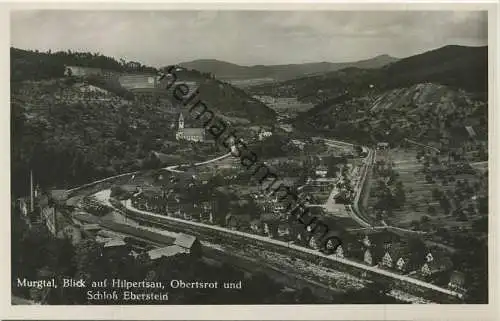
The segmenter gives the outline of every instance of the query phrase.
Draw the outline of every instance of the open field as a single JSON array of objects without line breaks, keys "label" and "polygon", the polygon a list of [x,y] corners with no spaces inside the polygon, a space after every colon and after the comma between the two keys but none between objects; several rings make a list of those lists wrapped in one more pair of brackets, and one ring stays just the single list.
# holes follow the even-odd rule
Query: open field
[{"label": "open field", "polygon": [[279,113],[295,114],[300,112],[304,112],[314,107],[314,104],[301,102],[295,97],[283,97],[261,96],[252,96],[259,100],[274,110]]},{"label": "open field", "polygon": [[276,80],[272,78],[254,78],[252,79],[237,79],[227,80],[230,84],[234,86],[242,89],[247,88],[258,85],[275,82]]},{"label": "open field", "polygon": [[[416,151],[412,150],[394,149],[386,152],[381,152],[377,151],[376,161],[380,160],[384,160],[389,163],[393,162],[393,168],[399,176],[397,177],[403,184],[406,198],[406,202],[400,210],[396,210],[389,219],[391,225],[402,227],[409,227],[413,220],[420,220],[424,215],[428,215],[427,212],[429,206],[439,206],[438,202],[432,201],[432,190],[435,186],[426,182],[425,176],[421,171],[424,166],[416,160]],[[376,177],[374,177],[374,184],[371,195],[368,200],[368,211],[373,213],[373,206],[375,205],[376,199],[372,196],[376,186]]]},{"label": "open field", "polygon": [[[424,167],[424,160],[417,160],[417,151],[412,149],[393,149],[385,152],[377,152],[377,160],[383,160],[387,163],[391,163],[393,170],[398,174],[396,181],[402,181],[405,194],[405,203],[400,209],[396,209],[386,220],[389,225],[410,228],[416,221],[421,222],[422,218],[428,221],[425,229],[435,230],[442,225],[451,228],[467,228],[471,226],[472,221],[465,218],[457,219],[457,211],[470,208],[474,217],[478,211],[477,198],[487,196],[487,183],[479,170],[468,172],[450,173],[426,175],[423,171]],[[468,196],[456,194],[457,186],[465,181],[470,187]],[[373,213],[376,200],[373,189],[368,202],[369,212]],[[448,200],[450,209],[446,212],[440,201],[440,197]],[[441,164],[445,164],[448,160],[446,156],[441,156],[437,158]],[[434,165],[438,168],[449,169],[448,165]],[[481,163],[476,166],[482,168],[487,168],[487,163]],[[436,193],[443,196],[436,197]]]}]

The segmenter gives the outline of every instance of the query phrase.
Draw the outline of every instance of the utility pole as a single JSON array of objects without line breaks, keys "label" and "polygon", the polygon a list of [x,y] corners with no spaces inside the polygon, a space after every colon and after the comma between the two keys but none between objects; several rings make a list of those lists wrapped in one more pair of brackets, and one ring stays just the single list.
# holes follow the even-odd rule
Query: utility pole
[{"label": "utility pole", "polygon": [[30,212],[33,213],[34,211],[34,189],[33,184],[33,172],[34,171],[30,170]]}]

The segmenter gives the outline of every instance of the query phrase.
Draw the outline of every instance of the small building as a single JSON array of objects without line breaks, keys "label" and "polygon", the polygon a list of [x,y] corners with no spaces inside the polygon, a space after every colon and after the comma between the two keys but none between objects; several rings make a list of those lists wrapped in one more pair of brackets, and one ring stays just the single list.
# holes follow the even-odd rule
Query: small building
[{"label": "small building", "polygon": [[85,224],[81,226],[81,227],[83,231],[94,232],[98,232],[101,228],[102,227],[98,224]]},{"label": "small building", "polygon": [[389,143],[385,142],[380,142],[378,143],[377,144],[377,150],[385,150],[389,149]]},{"label": "small building", "polygon": [[374,262],[373,257],[371,253],[370,249],[366,249],[364,253],[363,260],[365,263],[371,266]]},{"label": "small building", "polygon": [[328,168],[325,166],[321,165],[316,168],[315,171],[316,176],[322,177],[322,178],[326,177],[326,176],[328,172]]},{"label": "small building", "polygon": [[111,248],[117,248],[124,247],[126,246],[126,242],[123,239],[113,238],[111,239],[110,239],[105,242],[104,243],[103,247],[106,249]]},{"label": "small building", "polygon": [[334,255],[341,258],[344,258],[344,251],[342,245],[339,245],[336,249]]},{"label": "small building", "polygon": [[262,221],[258,219],[255,219],[250,222],[250,227],[251,231],[257,234],[262,234],[263,232],[263,226]]},{"label": "small building", "polygon": [[282,236],[286,236],[290,235],[290,228],[288,223],[282,222],[278,224],[278,235]]},{"label": "small building", "polygon": [[266,213],[260,216],[263,223],[263,230],[266,235],[272,238],[276,237],[278,233],[279,219],[279,218],[276,214],[272,213]]},{"label": "small building", "polygon": [[291,142],[293,145],[297,147],[301,150],[303,150],[306,144],[305,142],[299,141],[301,140],[292,139]]},{"label": "small building", "polygon": [[465,291],[465,274],[461,272],[457,271],[453,271],[450,277],[450,280],[448,284],[448,288],[453,289],[451,290]]},{"label": "small building", "polygon": [[393,246],[388,250],[387,250],[382,258],[381,265],[390,268],[394,268],[400,271],[406,271],[409,266],[409,257],[403,247]]},{"label": "small building", "polygon": [[235,230],[238,228],[238,224],[237,220],[235,216],[231,214],[227,214],[225,218],[225,225],[230,229]]},{"label": "small building", "polygon": [[96,75],[101,75],[103,74],[103,70],[99,68],[95,68],[78,66],[65,66],[65,70],[64,75],[67,76],[74,76],[78,77]]},{"label": "small building", "polygon": [[177,237],[174,242],[174,245],[179,246],[181,249],[183,253],[198,255],[201,253],[201,244],[199,240],[194,236],[182,233],[179,233]]},{"label": "small building", "polygon": [[102,245],[102,251],[101,255],[105,255],[120,256],[128,255],[130,253],[130,249],[128,247],[127,243],[121,238],[113,238],[97,236],[96,241]]},{"label": "small building", "polygon": [[470,138],[474,140],[476,138],[476,134],[472,126],[465,126],[465,128],[467,132],[468,133]]},{"label": "small building", "polygon": [[270,131],[266,130],[262,128],[259,130],[258,137],[259,141],[265,140],[264,139],[269,137],[272,136],[273,133]]},{"label": "small building", "polygon": [[207,221],[211,223],[213,223],[213,212],[215,208],[215,201],[202,201],[200,205],[200,219],[203,221]]},{"label": "small building", "polygon": [[310,236],[308,244],[309,246],[310,247],[317,250],[320,248],[320,241],[318,236],[314,235]]},{"label": "small building", "polygon": [[173,246],[161,247],[163,248],[158,248],[151,250],[147,253],[150,259],[154,261],[163,257],[172,257],[182,253],[184,253],[180,247],[175,245],[171,245]]},{"label": "small building", "polygon": [[435,259],[434,258],[431,252],[429,252],[427,253],[425,258],[427,263],[431,262]]},{"label": "small building", "polygon": [[453,268],[453,264],[450,258],[446,257],[439,257],[439,258],[425,263],[421,268],[421,272],[423,276],[429,276],[434,275],[438,273],[448,271],[452,269]]}]

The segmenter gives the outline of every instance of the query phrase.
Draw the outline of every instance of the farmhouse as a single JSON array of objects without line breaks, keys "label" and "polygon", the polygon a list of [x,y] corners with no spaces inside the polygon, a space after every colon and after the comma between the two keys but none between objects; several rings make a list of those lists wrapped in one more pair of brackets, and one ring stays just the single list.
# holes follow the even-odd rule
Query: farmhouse
[{"label": "farmhouse", "polygon": [[439,257],[439,258],[426,263],[422,266],[421,271],[422,275],[425,276],[430,276],[440,272],[444,272],[450,270],[453,266],[452,260],[447,257]]},{"label": "farmhouse", "polygon": [[385,252],[381,262],[382,266],[385,266],[389,268],[395,268],[400,271],[405,271],[408,267],[409,259],[407,254],[404,248],[396,246],[392,246],[389,250]]},{"label": "farmhouse", "polygon": [[449,289],[464,291],[465,279],[465,274],[461,272],[457,271],[454,271],[451,275],[450,280],[448,284]]}]

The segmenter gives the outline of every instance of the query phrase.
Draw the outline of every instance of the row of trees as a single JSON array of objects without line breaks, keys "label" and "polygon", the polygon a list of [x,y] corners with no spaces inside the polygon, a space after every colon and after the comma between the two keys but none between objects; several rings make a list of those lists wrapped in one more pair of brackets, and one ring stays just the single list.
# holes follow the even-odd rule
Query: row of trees
[{"label": "row of trees", "polygon": [[128,62],[123,59],[117,60],[99,53],[83,52],[75,52],[70,50],[54,52],[50,51],[44,52],[24,50],[10,47],[11,61],[11,80],[15,81],[30,80],[36,80],[63,77],[65,70],[65,66],[76,66],[96,68],[112,71],[138,73],[136,72],[153,73],[157,73],[157,69],[149,66],[143,65],[137,62]]},{"label": "row of trees", "polygon": [[374,197],[376,198],[376,202],[374,208],[377,214],[377,219],[385,219],[391,216],[394,210],[402,208],[406,202],[406,192],[403,184],[401,180],[398,180],[399,174],[393,169],[393,165],[394,164],[379,160],[374,166],[373,170],[374,176],[378,178],[376,185],[372,192]]}]

